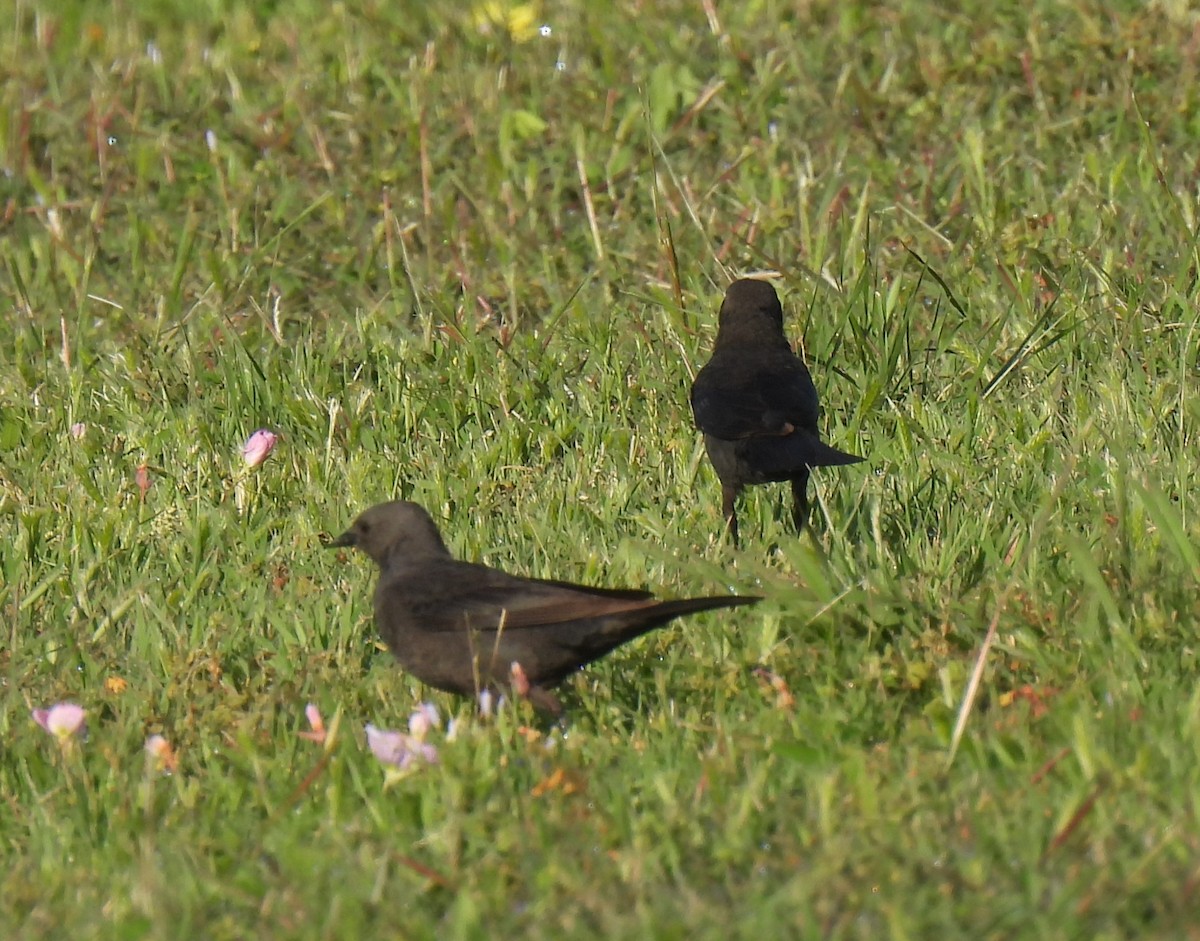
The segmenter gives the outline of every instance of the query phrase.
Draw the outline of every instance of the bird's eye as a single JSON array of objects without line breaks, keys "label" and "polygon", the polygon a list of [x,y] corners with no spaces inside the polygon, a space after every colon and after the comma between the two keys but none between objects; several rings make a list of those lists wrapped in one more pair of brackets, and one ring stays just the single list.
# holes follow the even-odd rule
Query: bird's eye
[{"label": "bird's eye", "polygon": [[370,524],[363,522],[359,524],[359,531],[364,535],[368,533],[370,529]]}]

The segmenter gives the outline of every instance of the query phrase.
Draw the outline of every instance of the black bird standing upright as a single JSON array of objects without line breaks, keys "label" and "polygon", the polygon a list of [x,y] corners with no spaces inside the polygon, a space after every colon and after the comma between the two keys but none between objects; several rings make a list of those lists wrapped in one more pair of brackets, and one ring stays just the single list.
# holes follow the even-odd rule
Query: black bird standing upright
[{"label": "black bird standing upright", "polygon": [[798,530],[804,525],[808,512],[807,485],[811,467],[857,463],[864,459],[823,444],[818,432],[819,399],[807,368],[790,347],[783,330],[783,311],[773,286],[761,280],[741,279],[730,284],[720,309],[718,331],[712,357],[696,377],[690,395],[695,422],[704,435],[707,452],[722,486],[722,508],[735,546],[739,540],[735,502],[744,485],[790,480],[794,499],[793,519]]},{"label": "black bird standing upright", "polygon": [[517,577],[487,566],[454,560],[433,521],[418,504],[397,500],[368,508],[328,547],[353,546],[367,554],[381,568],[374,599],[376,627],[401,666],[432,687],[465,695],[528,683],[524,693],[537,708],[556,714],[563,708],[550,690],[573,672],[623,644],[679,616],[704,610],[750,604],[760,599],[749,596],[726,596],[658,601],[645,591],[601,589],[564,582]]}]

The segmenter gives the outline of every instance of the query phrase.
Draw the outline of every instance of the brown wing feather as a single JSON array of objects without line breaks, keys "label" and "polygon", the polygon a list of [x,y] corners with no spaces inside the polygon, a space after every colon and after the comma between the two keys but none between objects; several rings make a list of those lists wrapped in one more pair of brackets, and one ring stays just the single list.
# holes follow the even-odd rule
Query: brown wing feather
[{"label": "brown wing feather", "polygon": [[413,569],[396,571],[380,588],[397,610],[404,610],[417,627],[426,631],[457,631],[469,627],[475,630],[494,630],[502,623],[509,629],[540,626],[631,611],[654,605],[656,601],[650,593],[637,590],[602,589],[551,580],[526,579],[480,565],[449,560],[439,561]]}]

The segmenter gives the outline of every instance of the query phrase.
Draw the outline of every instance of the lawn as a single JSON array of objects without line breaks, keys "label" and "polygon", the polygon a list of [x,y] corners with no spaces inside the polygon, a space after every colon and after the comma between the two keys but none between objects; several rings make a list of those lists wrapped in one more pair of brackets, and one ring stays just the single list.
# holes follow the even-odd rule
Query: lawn
[{"label": "lawn", "polygon": [[[0,938],[1200,938],[1200,524],[1197,520],[1200,353],[1200,16],[1183,2],[860,2],[477,3],[16,2],[0,33],[0,782]],[[491,717],[402,673],[374,632],[369,561],[322,547],[369,504],[395,497],[426,506],[457,556],[522,574],[683,594],[758,593],[760,605],[686,618],[619,650],[566,683],[561,726],[515,702]],[[814,473],[812,526],[796,536],[785,486],[751,487],[742,500],[740,549],[722,539],[719,489],[687,405],[690,380],[709,355],[724,286],[746,272],[776,272],[787,323],[822,393],[824,437],[869,462]],[[436,762],[389,768],[368,749],[364,726],[404,730],[421,702],[437,706]],[[47,735],[32,713],[66,701],[86,709],[87,735]],[[280,436],[265,462],[249,467],[242,446],[261,427]],[[322,713],[326,735],[305,737],[309,703]]]}]

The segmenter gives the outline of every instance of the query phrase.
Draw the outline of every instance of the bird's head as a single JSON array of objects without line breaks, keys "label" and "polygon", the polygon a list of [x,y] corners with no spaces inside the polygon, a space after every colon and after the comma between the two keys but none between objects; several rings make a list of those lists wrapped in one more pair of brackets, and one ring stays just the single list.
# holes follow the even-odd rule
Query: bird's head
[{"label": "bird's head", "polygon": [[732,283],[727,290],[720,309],[718,330],[717,345],[746,342],[757,344],[787,343],[783,330],[783,311],[775,290],[769,282],[756,279],[741,279]]},{"label": "bird's head", "polygon": [[327,544],[327,548],[354,547],[364,552],[383,569],[398,562],[449,554],[435,524],[426,511],[417,504],[406,501],[393,501],[372,506],[357,517],[345,532]]}]

